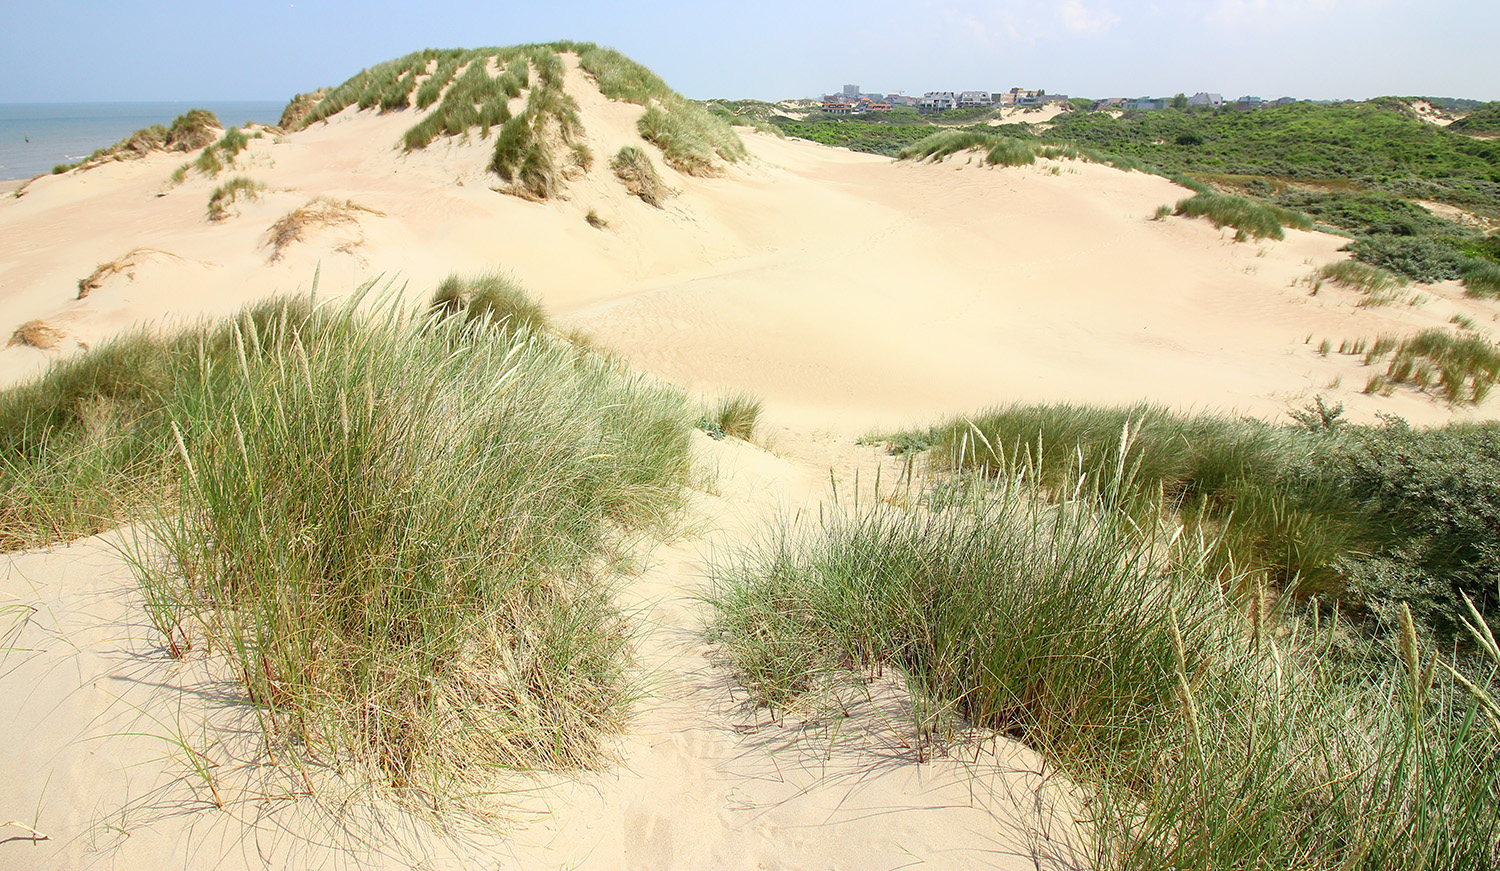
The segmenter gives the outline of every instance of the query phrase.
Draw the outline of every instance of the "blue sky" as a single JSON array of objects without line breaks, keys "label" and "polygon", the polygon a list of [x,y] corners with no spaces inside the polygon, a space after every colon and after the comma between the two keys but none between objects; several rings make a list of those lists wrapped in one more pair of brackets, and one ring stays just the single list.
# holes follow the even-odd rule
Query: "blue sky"
[{"label": "blue sky", "polygon": [[1500,32],[1500,3],[1495,0],[1184,0],[1004,0],[948,2],[651,2],[517,3],[452,0],[433,4],[331,0],[212,2],[169,0],[23,2],[3,0],[7,37],[0,58],[0,102],[159,100],[281,100],[297,92],[339,82],[366,66],[423,47],[466,47],[568,38],[610,45],[653,68],[687,96],[778,98],[816,95],[855,82],[868,91],[1036,88],[1091,97],[1162,95],[1198,91],[1321,99],[1417,94],[1500,99],[1500,62],[1494,48]]}]

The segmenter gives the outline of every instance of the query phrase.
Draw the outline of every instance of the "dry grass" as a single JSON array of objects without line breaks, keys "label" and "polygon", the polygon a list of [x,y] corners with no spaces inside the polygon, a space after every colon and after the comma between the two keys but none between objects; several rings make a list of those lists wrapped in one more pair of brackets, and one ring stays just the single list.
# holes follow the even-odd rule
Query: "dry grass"
[{"label": "dry grass", "polygon": [[271,247],[270,263],[278,262],[283,256],[285,249],[293,243],[305,241],[310,233],[322,228],[357,223],[361,212],[383,217],[383,212],[357,204],[350,200],[340,202],[319,196],[279,219],[269,228],[267,241],[262,247]]},{"label": "dry grass", "polygon": [[44,350],[52,350],[57,348],[68,333],[59,328],[39,320],[31,320],[21,325],[16,329],[6,347],[21,345]]},{"label": "dry grass", "polygon": [[113,260],[99,265],[92,274],[79,280],[77,299],[87,298],[92,292],[101,288],[106,280],[114,275],[125,272],[133,279],[133,272],[126,272],[137,266],[144,256],[154,254],[173,256],[166,252],[148,248],[136,248]]}]

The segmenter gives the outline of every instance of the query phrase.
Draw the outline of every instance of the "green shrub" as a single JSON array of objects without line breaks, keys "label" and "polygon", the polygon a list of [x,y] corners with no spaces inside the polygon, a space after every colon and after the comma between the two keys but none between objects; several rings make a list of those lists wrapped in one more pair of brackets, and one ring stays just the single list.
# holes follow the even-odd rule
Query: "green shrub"
[{"label": "green shrub", "polygon": [[1461,276],[1461,270],[1467,258],[1451,240],[1422,236],[1371,235],[1356,239],[1345,247],[1356,259],[1422,283],[1456,279]]}]

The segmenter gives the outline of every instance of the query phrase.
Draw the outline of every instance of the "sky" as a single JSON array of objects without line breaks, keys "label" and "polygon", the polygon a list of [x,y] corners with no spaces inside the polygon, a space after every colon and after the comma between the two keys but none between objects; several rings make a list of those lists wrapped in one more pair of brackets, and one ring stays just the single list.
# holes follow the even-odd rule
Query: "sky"
[{"label": "sky", "polygon": [[1170,96],[1180,91],[1311,99],[1360,99],[1384,94],[1500,99],[1500,2],[1493,0],[990,0],[721,3],[710,0],[649,0],[569,3],[442,0],[436,3],[224,0],[54,0],[0,0],[7,36],[0,58],[0,102],[275,100],[343,81],[364,67],[417,50],[569,39],[611,46],[653,69],[686,96],[773,99],[815,96],[855,83],[867,92],[920,94],[929,90],[1005,90],[1017,86],[1079,96]]}]

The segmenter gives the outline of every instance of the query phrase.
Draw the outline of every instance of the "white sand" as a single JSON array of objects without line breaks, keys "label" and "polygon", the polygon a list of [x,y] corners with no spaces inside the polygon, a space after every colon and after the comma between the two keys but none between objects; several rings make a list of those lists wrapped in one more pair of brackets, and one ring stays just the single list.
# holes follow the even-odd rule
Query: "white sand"
[{"label": "white sand", "polygon": [[[447,840],[379,804],[337,805],[337,790],[316,796],[257,757],[253,717],[202,651],[173,662],[147,619],[119,548],[133,538],[118,532],[52,552],[9,555],[0,571],[0,814],[52,836],[35,845],[14,825],[1,832],[0,867],[482,867],[693,868],[1034,867],[1032,852],[1077,836],[1064,819],[1037,819],[1034,794],[1053,774],[1025,749],[1000,741],[918,765],[898,686],[885,685],[849,720],[802,729],[748,708],[699,636],[707,559],[743,543],[758,523],[826,500],[829,468],[845,482],[886,462],[850,436],[1013,401],[1151,402],[1276,417],[1318,393],[1346,403],[1357,420],[1388,410],[1424,424],[1495,415],[1492,407],[1457,412],[1411,390],[1384,399],[1359,393],[1369,372],[1354,357],[1319,356],[1317,343],[1444,324],[1460,313],[1491,330],[1499,307],[1465,299],[1454,285],[1419,289],[1423,305],[1357,308],[1358,296],[1326,285],[1315,297],[1299,279],[1341,255],[1342,238],[1291,231],[1283,242],[1240,243],[1204,222],[1148,216],[1189,193],[1159,178],[1071,161],[990,170],[962,158],[920,165],[747,133],[753,160],[717,179],[685,178],[657,164],[679,195],[660,211],[629,197],[609,173],[608,157],[635,137],[639,107],[606,101],[572,74],[595,164],[562,201],[536,204],[493,192],[486,142],[445,143],[405,156],[393,144],[416,116],[348,113],[280,141],[255,140],[234,172],[166,187],[181,154],[35,180],[21,198],[0,197],[0,331],[39,318],[71,334],[62,350],[0,349],[0,384],[29,378],[58,356],[137,324],[227,314],[251,299],[308,288],[319,269],[321,295],[338,295],[381,275],[420,299],[447,273],[509,269],[566,325],[588,330],[635,365],[704,395],[740,387],[764,396],[779,457],[736,442],[699,445],[719,481],[695,496],[698,535],[654,550],[649,568],[622,593],[638,614],[651,690],[610,771],[517,782],[509,831]],[[377,210],[293,246],[273,265],[264,246],[272,222],[319,195]],[[210,190],[232,175],[249,175],[269,188],[223,224],[204,220]],[[151,249],[80,301],[77,281],[134,249]],[[194,768],[211,769],[223,810]],[[603,231],[584,222],[591,208],[610,223]]]}]

